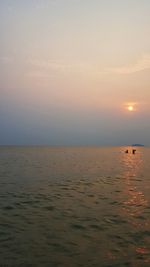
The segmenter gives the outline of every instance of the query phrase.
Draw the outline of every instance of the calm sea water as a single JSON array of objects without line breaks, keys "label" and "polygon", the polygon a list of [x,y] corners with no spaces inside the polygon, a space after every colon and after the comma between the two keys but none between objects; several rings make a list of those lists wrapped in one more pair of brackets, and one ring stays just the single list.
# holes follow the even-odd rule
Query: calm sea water
[{"label": "calm sea water", "polygon": [[124,266],[139,267],[150,266],[150,148],[138,148],[135,155],[123,153],[126,148],[117,147],[111,148],[87,147],[55,147],[0,147],[0,266],[28,266],[93,267],[110,267]]}]

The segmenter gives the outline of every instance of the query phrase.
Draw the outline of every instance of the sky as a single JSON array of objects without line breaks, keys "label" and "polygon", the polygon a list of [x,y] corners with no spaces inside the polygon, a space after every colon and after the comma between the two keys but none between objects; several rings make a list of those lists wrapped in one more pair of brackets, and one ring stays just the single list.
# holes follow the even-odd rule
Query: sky
[{"label": "sky", "polygon": [[150,0],[144,0],[12,0],[0,0],[0,145],[125,145],[136,143],[150,145],[150,34]]}]

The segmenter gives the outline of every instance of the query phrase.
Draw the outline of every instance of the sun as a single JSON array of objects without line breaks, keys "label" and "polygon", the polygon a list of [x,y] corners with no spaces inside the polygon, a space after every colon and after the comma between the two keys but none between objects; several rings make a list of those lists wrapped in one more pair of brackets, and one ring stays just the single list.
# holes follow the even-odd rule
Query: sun
[{"label": "sun", "polygon": [[126,111],[131,112],[129,113],[136,112],[137,111],[138,103],[136,102],[126,102],[125,104],[124,102],[124,106],[126,110]]},{"label": "sun", "polygon": [[134,111],[134,107],[130,105],[130,106],[127,107],[128,111]]}]

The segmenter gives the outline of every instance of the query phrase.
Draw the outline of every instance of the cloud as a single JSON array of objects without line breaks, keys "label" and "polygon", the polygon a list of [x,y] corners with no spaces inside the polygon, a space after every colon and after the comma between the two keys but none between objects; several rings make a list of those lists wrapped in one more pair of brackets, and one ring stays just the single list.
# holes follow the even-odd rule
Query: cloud
[{"label": "cloud", "polygon": [[49,73],[49,72],[63,74],[71,74],[75,73],[79,74],[96,73],[101,73],[98,71],[98,67],[88,64],[81,62],[66,62],[59,60],[46,60],[30,59],[28,63],[32,66],[33,72],[39,74],[41,73],[40,77],[41,76],[46,76],[44,75],[46,74],[42,75],[42,73]]},{"label": "cloud", "polygon": [[118,74],[130,74],[142,71],[150,68],[150,55],[145,55],[136,62],[132,64],[127,66],[123,66],[118,68],[111,68],[107,70],[108,72]]},{"label": "cloud", "polygon": [[0,58],[0,62],[3,64],[8,64],[12,62],[13,60],[13,58],[8,56],[3,56],[1,57]]},{"label": "cloud", "polygon": [[[63,5],[63,4],[71,2],[72,1],[71,0],[46,0],[43,1],[39,0],[35,0],[34,4],[37,9],[46,8],[50,5],[50,6],[54,6],[54,7],[59,5]],[[77,1],[76,0],[72,0],[73,1]]]},{"label": "cloud", "polygon": [[30,72],[26,75],[31,76],[43,77],[44,78],[49,77],[50,74],[59,74],[57,73],[64,75],[70,74],[74,74],[87,75],[95,77],[101,77],[104,75],[110,75],[114,74],[118,75],[123,74],[131,74],[145,70],[149,69],[150,67],[150,55],[145,55],[142,57],[136,62],[130,65],[111,68],[107,68],[103,69],[98,64],[92,65],[94,64],[88,64],[85,62],[67,62],[59,60],[52,60],[32,59],[28,60],[28,64],[30,65]]}]

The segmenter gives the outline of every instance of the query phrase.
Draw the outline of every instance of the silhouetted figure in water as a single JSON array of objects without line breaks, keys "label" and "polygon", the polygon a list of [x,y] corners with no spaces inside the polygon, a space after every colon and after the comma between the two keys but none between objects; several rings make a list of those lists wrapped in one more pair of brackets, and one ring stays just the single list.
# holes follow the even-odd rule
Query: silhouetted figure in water
[{"label": "silhouetted figure in water", "polygon": [[132,154],[135,154],[136,150],[137,149],[133,149],[132,152]]},{"label": "silhouetted figure in water", "polygon": [[124,152],[127,153],[128,153],[128,149]]}]

